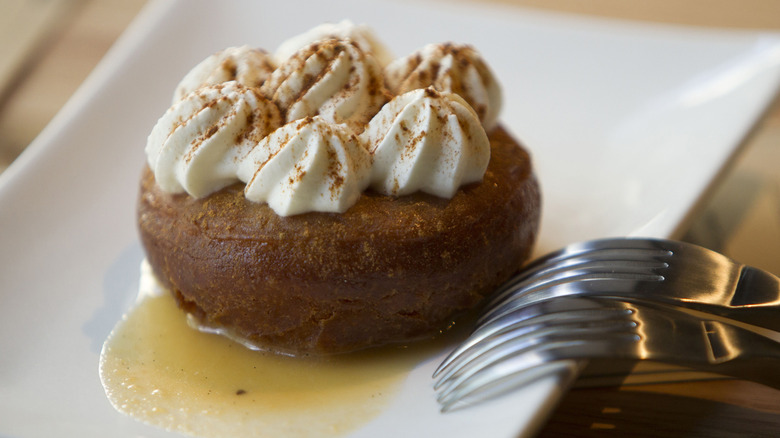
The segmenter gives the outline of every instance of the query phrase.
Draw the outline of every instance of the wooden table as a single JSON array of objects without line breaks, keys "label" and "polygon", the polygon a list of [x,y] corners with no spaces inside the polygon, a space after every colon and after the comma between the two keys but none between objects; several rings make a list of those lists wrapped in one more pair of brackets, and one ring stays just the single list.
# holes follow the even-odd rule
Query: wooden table
[{"label": "wooden table", "polygon": [[[573,389],[563,400],[539,435],[543,437],[572,436],[683,436],[687,437],[780,436],[780,391],[743,381],[722,380],[608,388]],[[0,76],[0,172],[30,142],[71,95],[142,6],[145,0],[54,0],[46,31],[27,39],[25,61],[18,64],[12,75]],[[780,173],[777,169],[780,158],[780,103],[768,113],[727,176],[713,194],[708,204],[683,238],[725,253],[743,262],[780,273]],[[699,26],[742,28],[780,31],[780,0],[658,0],[650,1],[600,0],[491,0],[496,2],[540,9],[617,18]],[[16,23],[16,30],[7,28],[14,23],[7,20],[0,41],[5,44],[23,30],[23,23]],[[39,6],[48,2],[25,2]],[[13,4],[22,0],[5,0]]]}]

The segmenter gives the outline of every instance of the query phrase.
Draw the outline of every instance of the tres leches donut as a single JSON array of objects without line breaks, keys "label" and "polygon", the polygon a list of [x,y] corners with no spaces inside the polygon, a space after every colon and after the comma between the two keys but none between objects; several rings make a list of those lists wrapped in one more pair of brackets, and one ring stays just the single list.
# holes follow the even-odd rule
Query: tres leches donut
[{"label": "tres leches donut", "polygon": [[256,348],[292,355],[326,355],[427,338],[447,327],[454,317],[469,310],[520,268],[529,255],[539,227],[540,193],[528,153],[496,120],[502,101],[498,83],[479,54],[469,46],[448,43],[429,45],[403,58],[394,59],[366,27],[345,22],[318,27],[281,45],[275,54],[245,47],[229,48],[207,58],[186,75],[174,93],[173,103],[149,134],[138,206],[138,226],[149,263],[160,282],[172,292],[180,307],[204,327],[218,329]]}]

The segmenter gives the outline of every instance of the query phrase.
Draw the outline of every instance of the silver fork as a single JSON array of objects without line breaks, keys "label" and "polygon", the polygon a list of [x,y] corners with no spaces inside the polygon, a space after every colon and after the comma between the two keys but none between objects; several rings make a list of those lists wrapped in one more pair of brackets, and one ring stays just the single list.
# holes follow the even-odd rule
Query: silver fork
[{"label": "silver fork", "polygon": [[[468,341],[450,355],[435,372],[437,397],[443,412],[449,410],[463,402],[475,402],[519,387],[554,370],[573,366],[582,359],[606,359],[612,367],[618,361],[652,360],[749,380],[780,388],[780,344],[774,340],[750,330],[696,313],[692,314],[685,310],[660,304],[627,302],[616,299],[565,297],[537,303],[502,314],[479,327]],[[771,333],[780,340],[780,333]]]},{"label": "silver fork", "polygon": [[716,314],[724,317],[780,332],[780,279],[770,273],[738,263],[720,254],[692,244],[668,240],[616,238],[592,241],[572,245],[538,260],[497,291],[478,324],[527,305],[563,296],[617,297],[634,302],[650,300]]}]

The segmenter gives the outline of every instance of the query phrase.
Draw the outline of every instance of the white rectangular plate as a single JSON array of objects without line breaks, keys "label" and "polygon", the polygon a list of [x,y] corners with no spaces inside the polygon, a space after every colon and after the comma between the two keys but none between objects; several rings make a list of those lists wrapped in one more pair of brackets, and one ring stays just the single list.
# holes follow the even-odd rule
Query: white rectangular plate
[{"label": "white rectangular plate", "polygon": [[[425,2],[348,0],[339,2],[182,0],[154,2],[147,7],[68,104],[28,150],[0,178],[0,437],[162,437],[170,435],[117,414],[106,400],[97,374],[100,343],[134,299],[142,254],[135,230],[135,199],[147,133],[166,108],[175,84],[198,60],[227,46],[248,44],[273,50],[282,40],[322,22],[349,19],[371,25],[396,54],[403,55],[427,43],[448,40],[471,43],[483,53],[502,82],[505,94],[502,122],[531,149],[544,194],[543,222],[537,254],[582,239],[619,235],[674,236],[776,93],[780,76],[780,39],[777,35],[655,26],[545,14],[495,6]],[[545,419],[563,391],[555,374],[495,402],[441,416],[432,393],[430,374],[440,358],[431,358],[412,371],[391,408],[353,436],[388,437],[400,436],[505,437],[532,434]]]}]

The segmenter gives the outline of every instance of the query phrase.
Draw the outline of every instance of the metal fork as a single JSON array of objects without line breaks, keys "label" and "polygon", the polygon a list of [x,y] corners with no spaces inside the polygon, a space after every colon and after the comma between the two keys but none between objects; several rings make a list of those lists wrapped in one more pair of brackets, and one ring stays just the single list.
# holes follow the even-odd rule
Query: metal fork
[{"label": "metal fork", "polygon": [[492,319],[521,307],[563,296],[617,297],[634,302],[650,300],[716,314],[728,318],[780,332],[780,279],[770,273],[738,263],[720,254],[692,244],[669,240],[617,238],[592,241],[572,245],[538,260],[499,289],[477,324]]},{"label": "metal fork", "polygon": [[[564,297],[515,309],[490,320],[477,329],[469,340],[451,354],[435,372],[437,397],[443,412],[449,410],[463,402],[474,402],[514,389],[556,369],[575,366],[579,359],[607,359],[612,366],[618,361],[652,360],[749,380],[780,388],[780,343],[753,331],[699,314],[660,304],[631,303],[615,299],[599,298]],[[772,332],[779,340],[780,334]]]}]

